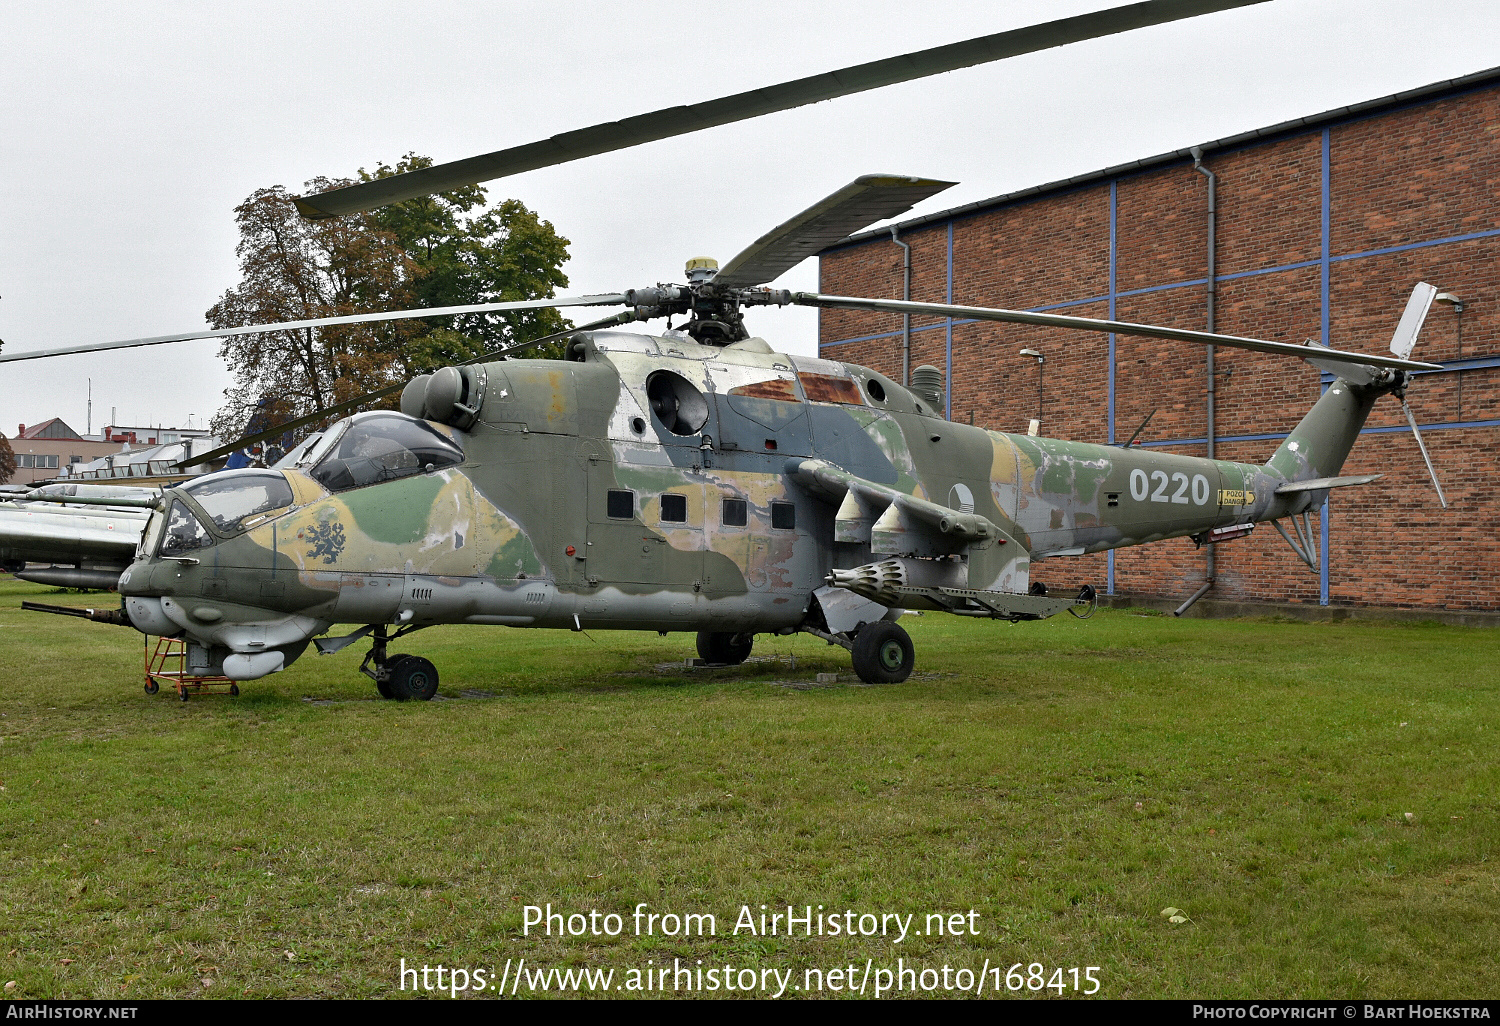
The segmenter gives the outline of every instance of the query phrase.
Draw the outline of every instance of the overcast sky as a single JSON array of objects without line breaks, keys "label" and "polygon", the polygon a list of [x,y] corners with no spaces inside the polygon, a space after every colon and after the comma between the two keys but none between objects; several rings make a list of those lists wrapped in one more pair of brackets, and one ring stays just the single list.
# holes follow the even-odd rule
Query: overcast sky
[{"label": "overcast sky", "polygon": [[[1098,0],[736,3],[381,2],[75,3],[7,4],[0,50],[0,330],[7,351],[193,330],[220,294],[238,281],[232,208],[258,187],[340,175],[413,151],[444,161],[538,139],[567,130],[1112,5]],[[1500,5],[1490,0],[1273,0],[1262,5],[1047,51],[500,180],[490,196],[518,196],[571,239],[570,292],[605,292],[681,279],[684,259],[701,253],[725,259],[777,223],[863,173],[892,172],[961,181],[910,217],[1500,65]],[[92,377],[95,430],[108,421],[200,426],[215,411],[230,380],[211,340],[0,366],[0,432],[58,415],[84,431],[86,380]],[[751,329],[787,352],[814,352],[815,311],[752,311]],[[780,279],[781,287],[815,288],[815,260]]]}]

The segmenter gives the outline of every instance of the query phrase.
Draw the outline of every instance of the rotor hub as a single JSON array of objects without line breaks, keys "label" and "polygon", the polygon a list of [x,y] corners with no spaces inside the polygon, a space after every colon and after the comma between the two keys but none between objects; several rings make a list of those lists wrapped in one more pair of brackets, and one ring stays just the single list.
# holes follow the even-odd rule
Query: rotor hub
[{"label": "rotor hub", "polygon": [[709,257],[695,257],[687,261],[685,268],[685,274],[688,281],[693,284],[706,283],[717,275],[720,266],[717,260]]},{"label": "rotor hub", "polygon": [[[636,320],[685,315],[690,318],[683,328],[699,345],[724,346],[749,338],[741,307],[748,305],[787,305],[792,299],[787,290],[720,286],[711,279],[718,266],[711,258],[696,258],[688,263],[690,285],[660,283],[652,288],[630,290],[624,294],[628,303],[633,306]],[[701,276],[695,283],[691,277],[695,272]]]}]

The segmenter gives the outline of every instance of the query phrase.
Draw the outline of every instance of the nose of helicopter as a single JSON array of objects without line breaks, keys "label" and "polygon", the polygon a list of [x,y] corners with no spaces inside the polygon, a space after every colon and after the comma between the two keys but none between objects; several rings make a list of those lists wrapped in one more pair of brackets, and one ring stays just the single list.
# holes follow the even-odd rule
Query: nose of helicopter
[{"label": "nose of helicopter", "polygon": [[237,622],[269,623],[284,618],[284,612],[263,607],[263,576],[271,570],[256,567],[275,557],[241,536],[293,505],[293,489],[281,471],[248,470],[212,475],[165,493],[160,508],[153,512],[143,532],[134,562],[123,572],[117,584],[131,621],[142,633],[173,636],[185,633],[206,642]]}]

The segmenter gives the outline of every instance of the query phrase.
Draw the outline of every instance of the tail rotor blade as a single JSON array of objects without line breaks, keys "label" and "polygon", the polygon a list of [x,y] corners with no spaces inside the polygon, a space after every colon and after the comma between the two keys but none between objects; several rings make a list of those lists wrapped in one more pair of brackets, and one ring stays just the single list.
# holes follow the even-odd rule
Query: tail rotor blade
[{"label": "tail rotor blade", "polygon": [[1420,433],[1418,424],[1408,404],[1403,399],[1402,407],[1414,436],[1418,445],[1443,509],[1449,508],[1447,502],[1423,439]]},{"label": "tail rotor blade", "polygon": [[1424,282],[1419,282],[1414,288],[1395,331],[1390,346],[1390,351],[1401,359],[1408,359],[1427,316],[1432,302],[1438,291],[1436,287]]}]

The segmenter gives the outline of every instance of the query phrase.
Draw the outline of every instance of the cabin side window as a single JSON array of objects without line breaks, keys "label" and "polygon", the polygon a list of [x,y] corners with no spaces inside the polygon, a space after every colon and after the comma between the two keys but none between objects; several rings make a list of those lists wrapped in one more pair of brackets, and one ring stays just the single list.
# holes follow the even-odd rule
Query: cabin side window
[{"label": "cabin side window", "polygon": [[745,527],[748,523],[748,500],[737,498],[723,498],[721,512],[721,521],[724,526],[733,527]]},{"label": "cabin side window", "polygon": [[606,513],[608,518],[629,520],[634,518],[635,512],[635,494],[631,490],[611,489],[607,493]]},{"label": "cabin side window", "polygon": [[220,531],[227,533],[236,530],[243,521],[257,514],[293,505],[293,492],[282,474],[272,471],[252,471],[248,470],[208,475],[183,487],[183,491],[190,495],[206,512]]},{"label": "cabin side window", "polygon": [[685,523],[687,519],[687,503],[685,494],[669,494],[660,495],[660,520],[665,523]]},{"label": "cabin side window", "polygon": [[771,525],[773,529],[781,529],[790,530],[795,528],[795,505],[789,502],[773,501],[770,503],[771,515]]}]

